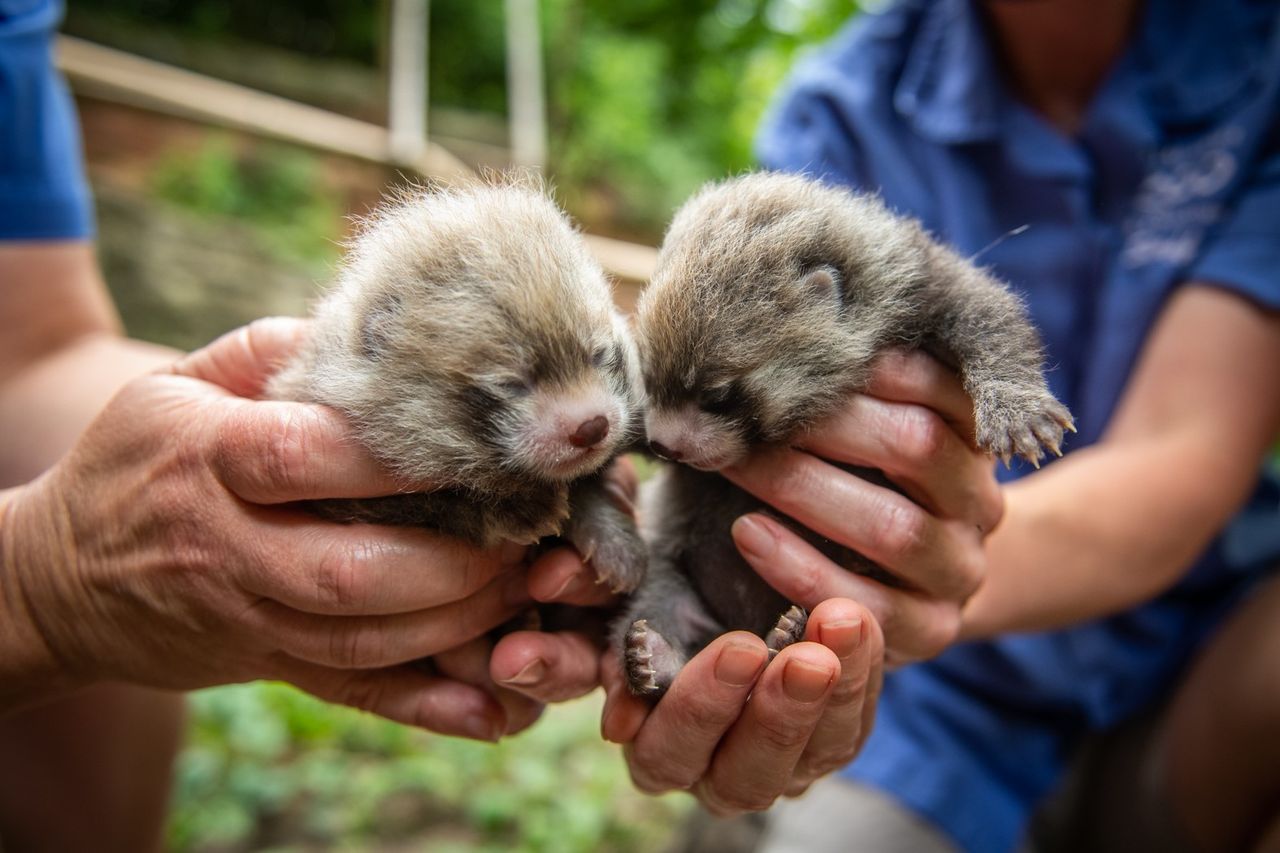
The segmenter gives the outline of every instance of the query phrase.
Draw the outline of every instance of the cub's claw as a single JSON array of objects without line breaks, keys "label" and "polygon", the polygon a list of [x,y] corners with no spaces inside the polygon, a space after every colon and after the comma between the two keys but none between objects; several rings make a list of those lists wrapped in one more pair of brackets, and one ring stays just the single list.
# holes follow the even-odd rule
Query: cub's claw
[{"label": "cub's claw", "polygon": [[649,627],[647,619],[635,620],[625,637],[624,663],[628,688],[635,696],[658,698],[666,691],[685,662],[660,633]]},{"label": "cub's claw", "polygon": [[1000,459],[1008,469],[1014,456],[1019,456],[1038,468],[1046,450],[1060,457],[1064,430],[1075,431],[1072,417],[1066,408],[1045,391],[1028,397],[988,401],[987,406],[979,407],[977,443],[981,449]]},{"label": "cub's claw", "polygon": [[775,625],[768,633],[765,638],[770,660],[784,648],[802,639],[807,622],[807,611],[799,606],[793,605],[780,617]]}]

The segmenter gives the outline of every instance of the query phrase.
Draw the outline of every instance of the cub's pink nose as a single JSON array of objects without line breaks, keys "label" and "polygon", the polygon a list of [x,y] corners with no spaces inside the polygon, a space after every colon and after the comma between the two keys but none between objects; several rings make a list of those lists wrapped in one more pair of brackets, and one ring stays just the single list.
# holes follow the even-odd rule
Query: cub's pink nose
[{"label": "cub's pink nose", "polygon": [[609,421],[604,415],[598,415],[579,425],[575,432],[570,435],[568,440],[572,446],[580,448],[593,447],[605,438],[609,431]]}]

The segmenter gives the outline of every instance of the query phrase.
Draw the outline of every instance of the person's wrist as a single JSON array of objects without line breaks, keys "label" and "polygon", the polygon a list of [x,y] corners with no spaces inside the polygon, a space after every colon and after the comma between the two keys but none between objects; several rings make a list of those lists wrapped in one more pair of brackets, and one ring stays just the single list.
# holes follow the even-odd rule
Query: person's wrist
[{"label": "person's wrist", "polygon": [[61,662],[39,626],[28,584],[34,573],[56,571],[59,560],[56,533],[49,519],[42,520],[32,493],[36,486],[30,485],[0,491],[0,714],[75,688],[80,680]]}]

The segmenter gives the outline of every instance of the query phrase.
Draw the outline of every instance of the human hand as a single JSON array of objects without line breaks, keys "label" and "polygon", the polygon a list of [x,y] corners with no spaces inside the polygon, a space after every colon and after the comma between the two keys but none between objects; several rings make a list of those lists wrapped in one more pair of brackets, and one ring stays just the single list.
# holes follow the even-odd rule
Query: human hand
[{"label": "human hand", "polygon": [[[599,578],[594,568],[570,547],[555,549],[539,557],[530,568],[528,575],[530,595],[538,602],[575,607],[573,630],[518,632],[503,637],[494,650],[490,664],[490,677],[496,683],[538,702],[555,702],[575,698],[591,691],[600,683],[599,662],[602,649],[606,647],[605,626],[607,616],[618,597]],[[639,479],[632,461],[625,456],[617,458],[606,473],[606,489],[614,494],[614,505],[634,510]]]},{"label": "human hand", "polygon": [[465,650],[432,673],[410,662],[460,647],[516,614],[529,603],[521,546],[483,552],[423,530],[336,524],[305,513],[294,502],[329,497],[368,497],[398,492],[401,486],[352,441],[341,415],[319,406],[256,400],[267,377],[300,340],[305,324],[281,319],[256,322],[179,361],[171,370],[134,380],[118,394],[65,458],[38,480],[5,496],[0,598],[8,623],[0,638],[30,641],[2,664],[0,706],[17,704],[40,690],[110,680],[181,689],[260,678],[285,679],[318,696],[440,732],[494,740],[509,726],[508,713],[488,690],[438,672],[469,672]]},{"label": "human hand", "polygon": [[816,779],[852,761],[870,732],[881,683],[884,638],[869,611],[851,600],[835,599],[818,604],[810,615],[804,641],[787,646],[769,663],[764,641],[749,632],[732,632],[716,639],[686,664],[657,705],[630,694],[616,653],[606,654],[601,667],[607,696],[601,731],[606,739],[623,744],[633,782],[650,794],[677,789],[689,790],[711,813],[723,816],[766,809],[780,796],[799,796]]},{"label": "human hand", "polygon": [[[810,608],[831,597],[848,597],[865,604],[882,627],[890,664],[933,657],[957,638],[962,605],[981,583],[986,569],[983,541],[1002,518],[1003,500],[991,459],[974,448],[972,405],[956,375],[924,353],[894,351],[878,359],[868,391],[853,397],[838,415],[803,436],[789,448],[765,448],[721,474],[810,529],[873,560],[902,582],[899,589],[840,568],[791,530],[760,512],[736,520],[732,535],[742,555],[763,578],[788,600]],[[881,469],[907,496],[864,480],[837,467],[833,462]]]}]

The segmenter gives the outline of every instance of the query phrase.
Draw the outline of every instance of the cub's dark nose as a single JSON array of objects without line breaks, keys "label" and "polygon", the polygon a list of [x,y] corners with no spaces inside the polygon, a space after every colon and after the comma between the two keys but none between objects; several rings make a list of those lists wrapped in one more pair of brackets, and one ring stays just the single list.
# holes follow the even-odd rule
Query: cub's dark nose
[{"label": "cub's dark nose", "polygon": [[683,454],[680,452],[672,449],[655,440],[649,442],[649,447],[653,453],[663,459],[670,461],[677,462],[682,458]]},{"label": "cub's dark nose", "polygon": [[575,447],[583,448],[595,446],[607,436],[609,431],[609,421],[604,415],[599,415],[580,424],[574,433],[569,436],[569,443]]}]

